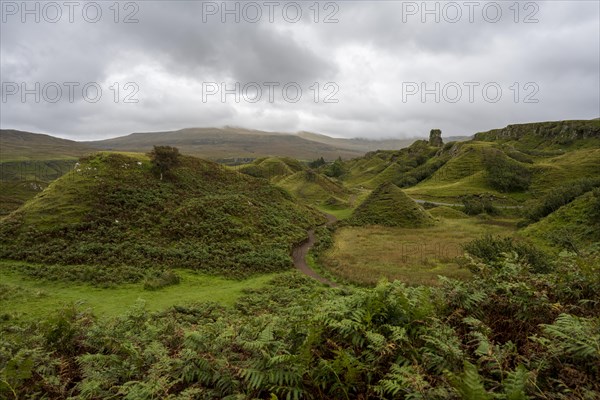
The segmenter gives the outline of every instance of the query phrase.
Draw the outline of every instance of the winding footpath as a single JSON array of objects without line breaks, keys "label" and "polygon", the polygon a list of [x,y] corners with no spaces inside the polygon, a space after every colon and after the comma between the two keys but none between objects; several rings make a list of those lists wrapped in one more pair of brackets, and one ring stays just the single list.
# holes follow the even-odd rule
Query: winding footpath
[{"label": "winding footpath", "polygon": [[[339,287],[336,283],[330,281],[317,273],[309,267],[306,261],[306,257],[309,251],[314,245],[316,240],[315,237],[315,231],[313,229],[307,231],[308,238],[292,250],[292,256],[295,267],[303,273],[331,287]],[[326,226],[330,225],[336,222],[337,218],[330,214],[325,214],[327,221]]]},{"label": "winding footpath", "polygon": [[[425,200],[415,199],[413,198],[414,201],[419,204],[423,204],[428,203],[438,206],[459,207],[463,207],[464,205],[465,204],[448,203],[440,202]],[[496,208],[505,209],[514,209],[521,208],[524,206],[496,206]]]}]

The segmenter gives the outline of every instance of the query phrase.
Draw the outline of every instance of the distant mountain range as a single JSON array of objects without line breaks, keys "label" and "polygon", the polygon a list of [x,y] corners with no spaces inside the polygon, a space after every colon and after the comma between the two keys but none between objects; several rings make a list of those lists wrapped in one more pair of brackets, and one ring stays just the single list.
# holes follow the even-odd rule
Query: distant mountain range
[{"label": "distant mountain range", "polygon": [[35,160],[58,159],[77,158],[95,150],[93,148],[81,143],[75,141],[59,138],[44,134],[40,134],[14,130],[6,130],[4,129],[0,131],[0,161],[16,161]]},{"label": "distant mountain range", "polygon": [[[190,128],[173,131],[134,133],[129,135],[105,140],[80,142],[57,138],[52,136],[14,130],[0,130],[0,161],[15,160],[59,158],[74,158],[98,150],[106,150],[136,152],[148,152],[155,145],[168,145],[178,147],[182,153],[215,160],[235,157],[246,158],[254,158],[266,156],[285,156],[303,160],[311,160],[320,157],[330,160],[340,157],[347,159],[361,156],[370,151],[400,149],[408,146],[418,138],[373,140],[360,138],[349,139],[337,138],[309,132],[300,132],[295,134],[254,130],[231,127],[222,128]],[[459,137],[445,138],[446,141],[457,140],[466,140],[470,137]]]}]

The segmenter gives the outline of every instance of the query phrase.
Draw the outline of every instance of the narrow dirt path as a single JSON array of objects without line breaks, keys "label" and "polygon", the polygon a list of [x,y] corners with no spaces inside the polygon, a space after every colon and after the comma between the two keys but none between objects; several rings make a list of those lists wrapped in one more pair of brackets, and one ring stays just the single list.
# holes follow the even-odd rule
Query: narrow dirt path
[{"label": "narrow dirt path", "polygon": [[[321,276],[309,267],[306,261],[306,257],[309,251],[313,246],[315,242],[315,231],[313,229],[307,231],[308,238],[292,250],[292,255],[294,266],[304,274],[332,287],[338,287],[338,285]],[[325,214],[327,221],[326,226],[334,223],[338,220],[336,217],[330,214]]]},{"label": "narrow dirt path", "polygon": [[[448,203],[432,201],[416,199],[412,198],[415,202],[420,204],[429,203],[433,204],[437,206],[462,207],[464,206],[464,204]],[[507,209],[514,209],[521,208],[524,206],[496,206],[496,208]]]}]

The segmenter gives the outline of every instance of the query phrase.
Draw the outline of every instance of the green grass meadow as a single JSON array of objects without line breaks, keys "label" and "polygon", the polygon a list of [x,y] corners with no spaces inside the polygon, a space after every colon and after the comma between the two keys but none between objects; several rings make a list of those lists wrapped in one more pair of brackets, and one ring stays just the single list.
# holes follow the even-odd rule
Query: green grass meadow
[{"label": "green grass meadow", "polygon": [[175,305],[183,305],[188,303],[215,302],[228,306],[232,306],[244,290],[260,288],[278,274],[266,274],[242,280],[235,280],[195,273],[188,270],[176,270],[177,274],[181,277],[180,283],[157,290],[144,290],[144,283],[126,284],[105,288],[84,284],[34,279],[9,269],[10,262],[3,260],[0,264],[0,308],[3,315],[9,314],[20,319],[36,319],[44,317],[65,305],[78,302],[85,308],[89,308],[98,316],[114,316],[122,314],[140,300],[145,302],[147,309],[151,311],[161,311]]}]

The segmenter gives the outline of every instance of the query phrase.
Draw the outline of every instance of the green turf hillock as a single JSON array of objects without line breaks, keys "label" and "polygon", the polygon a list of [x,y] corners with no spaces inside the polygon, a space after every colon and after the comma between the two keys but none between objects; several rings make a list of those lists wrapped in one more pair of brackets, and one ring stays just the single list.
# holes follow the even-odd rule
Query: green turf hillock
[{"label": "green turf hillock", "polygon": [[300,162],[291,158],[283,157],[263,157],[255,160],[251,163],[243,165],[235,170],[247,175],[272,180],[277,180],[305,169],[305,167]]},{"label": "green turf hillock", "polygon": [[347,203],[353,193],[335,180],[323,175],[322,170],[310,168],[299,161],[285,157],[256,158],[252,163],[243,166],[237,169],[241,173],[252,176],[267,179],[272,183],[286,190],[302,203],[317,206],[326,206],[331,204],[326,204],[327,200],[335,199],[335,203],[342,204],[347,207]]},{"label": "green turf hillock", "polygon": [[343,162],[347,172],[341,178],[350,185],[375,188],[384,183],[392,183],[400,187],[406,187],[411,186],[425,179],[431,175],[447,161],[448,156],[435,157],[440,150],[437,146],[430,146],[428,141],[418,140],[408,147],[399,150],[389,151],[377,151],[368,153],[363,157]]},{"label": "green turf hillock", "polygon": [[149,159],[142,155],[100,153],[81,160],[75,169],[52,183],[42,192],[19,209],[0,221],[0,258],[59,264],[125,265],[145,269],[149,268],[182,267],[231,276],[241,276],[253,273],[281,270],[291,266],[290,245],[305,237],[306,229],[322,221],[316,213],[296,203],[287,192],[266,182],[230,170],[215,163],[181,155],[181,162],[161,181],[152,171]]},{"label": "green turf hillock", "polygon": [[539,221],[527,227],[522,231],[524,235],[540,242],[550,247],[558,246],[570,250],[581,247],[585,247],[594,243],[600,243],[600,188],[597,188],[578,197],[573,201],[561,207]]},{"label": "green turf hillock", "polygon": [[301,201],[308,204],[319,205],[323,205],[330,198],[335,198],[341,203],[347,202],[352,193],[347,189],[332,179],[327,177],[312,170],[306,170],[297,172],[276,182],[276,185],[285,189]]},{"label": "green turf hillock", "polygon": [[354,212],[349,220],[350,225],[378,225],[414,228],[429,226],[433,225],[434,220],[432,216],[396,186],[390,183],[385,183],[376,188]]}]

